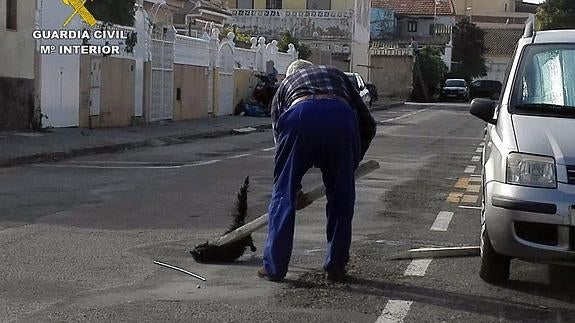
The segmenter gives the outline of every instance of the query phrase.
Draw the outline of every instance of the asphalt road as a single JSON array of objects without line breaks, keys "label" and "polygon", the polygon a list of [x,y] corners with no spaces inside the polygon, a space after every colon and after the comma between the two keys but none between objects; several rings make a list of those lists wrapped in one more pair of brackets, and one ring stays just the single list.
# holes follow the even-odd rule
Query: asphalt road
[{"label": "asphalt road", "polygon": [[[552,272],[544,265],[513,261],[510,282],[503,286],[488,285],[478,278],[479,257],[437,259],[390,260],[410,248],[437,246],[476,246],[479,242],[479,160],[484,125],[469,115],[466,105],[448,105],[408,105],[374,114],[379,123],[378,134],[366,158],[379,161],[382,168],[358,182],[352,258],[349,268],[352,279],[347,284],[328,284],[321,271],[325,246],[325,200],[318,201],[298,214],[294,251],[289,274],[284,283],[272,283],[258,279],[254,273],[261,265],[261,251],[266,234],[264,230],[253,235],[258,250],[229,265],[198,265],[187,252],[195,246],[223,233],[231,223],[229,215],[234,203],[234,194],[246,176],[250,175],[249,211],[251,219],[265,213],[270,194],[273,164],[273,142],[269,131],[230,137],[197,140],[178,145],[152,147],[116,154],[92,156],[60,162],[0,170],[0,321],[37,321],[230,322],[479,322],[534,321],[569,322],[575,320],[575,297],[572,272]],[[152,263],[154,259],[179,266],[207,278],[206,283]],[[304,178],[304,191],[321,182],[316,170]]]}]

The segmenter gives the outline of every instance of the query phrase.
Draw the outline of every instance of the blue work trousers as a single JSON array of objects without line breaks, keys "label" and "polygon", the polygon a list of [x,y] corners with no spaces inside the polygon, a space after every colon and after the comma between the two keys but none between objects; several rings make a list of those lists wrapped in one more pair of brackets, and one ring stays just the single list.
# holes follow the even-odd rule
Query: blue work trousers
[{"label": "blue work trousers", "polygon": [[327,220],[327,249],[324,270],[328,272],[343,272],[349,260],[355,197],[355,189],[354,172],[361,159],[357,112],[344,102],[336,99],[305,100],[292,107],[279,118],[277,125],[277,135],[273,191],[269,211],[268,236],[264,251],[264,267],[271,278],[280,279],[286,276],[292,251],[294,230],[297,192],[301,187],[303,175],[312,167],[320,168],[326,190],[327,204],[326,208]]}]

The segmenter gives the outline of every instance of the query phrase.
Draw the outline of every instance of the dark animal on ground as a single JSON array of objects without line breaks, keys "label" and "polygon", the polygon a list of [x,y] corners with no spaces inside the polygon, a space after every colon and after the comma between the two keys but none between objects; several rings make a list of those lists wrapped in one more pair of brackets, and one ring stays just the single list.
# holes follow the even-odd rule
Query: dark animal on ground
[{"label": "dark animal on ground", "polygon": [[[207,242],[196,247],[192,250],[190,252],[195,260],[200,263],[220,263],[233,262],[242,256],[248,246],[253,253],[257,250],[253,242],[251,235],[235,242],[220,246],[215,246],[211,245]],[[237,194],[236,208],[232,216],[233,216],[234,221],[231,227],[226,231],[224,235],[229,233],[244,225],[247,214],[248,203],[247,202],[247,196],[249,185],[249,175],[244,181],[244,182]]]}]

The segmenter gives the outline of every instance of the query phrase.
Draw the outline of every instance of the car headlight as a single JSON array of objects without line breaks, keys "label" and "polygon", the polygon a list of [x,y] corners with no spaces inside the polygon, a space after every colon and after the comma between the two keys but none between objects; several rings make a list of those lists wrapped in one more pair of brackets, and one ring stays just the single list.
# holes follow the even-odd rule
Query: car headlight
[{"label": "car headlight", "polygon": [[557,188],[556,173],[556,166],[554,158],[516,153],[510,153],[507,159],[506,183],[525,186],[548,188]]}]

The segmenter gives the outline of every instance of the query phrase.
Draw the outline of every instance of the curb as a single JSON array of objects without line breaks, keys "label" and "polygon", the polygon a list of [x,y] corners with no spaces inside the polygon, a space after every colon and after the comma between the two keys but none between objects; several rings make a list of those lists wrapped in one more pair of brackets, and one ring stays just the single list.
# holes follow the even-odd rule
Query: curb
[{"label": "curb", "polygon": [[[62,160],[67,159],[84,156],[119,152],[138,148],[164,146],[180,144],[190,140],[208,138],[218,138],[222,137],[242,135],[242,133],[238,133],[231,129],[226,129],[200,133],[188,134],[180,134],[169,136],[146,138],[148,139],[125,143],[104,145],[91,147],[77,148],[61,151],[46,152],[30,155],[0,160],[0,168],[4,168],[15,167],[28,164]],[[265,125],[249,126],[261,132],[272,128],[271,124]]]}]

